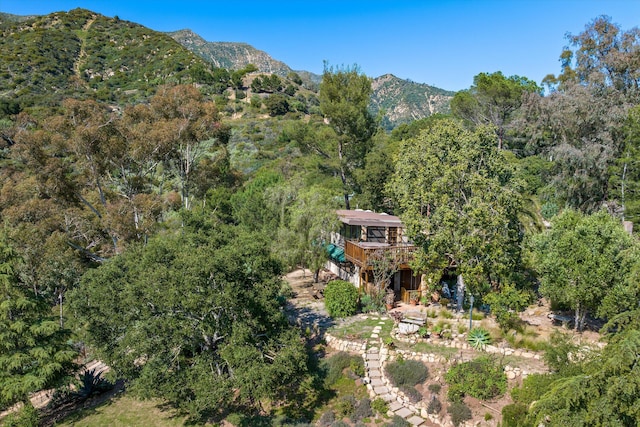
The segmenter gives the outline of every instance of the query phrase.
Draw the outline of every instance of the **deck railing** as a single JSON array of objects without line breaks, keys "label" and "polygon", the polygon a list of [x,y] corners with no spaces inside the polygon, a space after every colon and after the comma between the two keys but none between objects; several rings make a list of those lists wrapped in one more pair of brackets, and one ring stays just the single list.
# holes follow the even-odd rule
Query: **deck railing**
[{"label": "deck railing", "polygon": [[345,241],[345,253],[347,260],[361,267],[367,268],[371,265],[372,257],[375,259],[382,252],[385,256],[389,256],[393,261],[393,262],[401,265],[405,265],[412,260],[416,247],[412,245],[402,245],[371,247],[364,247],[353,241]]}]

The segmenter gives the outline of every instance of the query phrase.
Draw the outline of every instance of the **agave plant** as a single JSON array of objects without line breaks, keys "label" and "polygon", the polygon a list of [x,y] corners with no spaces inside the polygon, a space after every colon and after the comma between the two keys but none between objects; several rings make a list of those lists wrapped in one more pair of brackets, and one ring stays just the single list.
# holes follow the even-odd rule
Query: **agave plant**
[{"label": "agave plant", "polygon": [[80,375],[80,386],[77,394],[81,399],[85,399],[95,394],[98,394],[113,388],[113,385],[109,381],[102,377],[102,372],[97,371],[96,369],[86,371]]},{"label": "agave plant", "polygon": [[470,330],[468,334],[467,340],[474,349],[479,350],[483,350],[487,345],[491,343],[491,339],[490,335],[488,331],[482,328],[477,327]]}]

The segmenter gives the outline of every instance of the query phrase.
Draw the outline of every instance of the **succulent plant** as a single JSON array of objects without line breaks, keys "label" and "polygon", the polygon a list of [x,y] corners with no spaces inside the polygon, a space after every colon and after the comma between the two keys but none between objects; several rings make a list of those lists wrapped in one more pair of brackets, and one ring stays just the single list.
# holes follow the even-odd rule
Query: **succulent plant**
[{"label": "succulent plant", "polygon": [[479,350],[485,349],[486,345],[491,344],[491,338],[489,333],[486,329],[476,327],[470,330],[468,334],[467,340],[474,349]]}]

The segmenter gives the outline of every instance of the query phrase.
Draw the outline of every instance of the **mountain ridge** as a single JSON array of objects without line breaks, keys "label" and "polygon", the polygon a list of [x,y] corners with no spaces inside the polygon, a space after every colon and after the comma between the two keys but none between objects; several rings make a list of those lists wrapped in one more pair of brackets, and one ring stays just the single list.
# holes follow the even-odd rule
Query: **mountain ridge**
[{"label": "mountain ridge", "polygon": [[[383,126],[388,129],[392,128],[399,124],[408,122],[426,117],[436,113],[449,113],[449,102],[455,93],[423,83],[417,83],[407,79],[402,79],[389,73],[377,77],[370,77],[372,81],[372,91],[371,108],[374,113],[384,112]],[[184,29],[167,33],[182,45],[188,49],[216,66],[234,69],[240,69],[250,64],[255,65],[261,73],[270,73],[285,76],[292,72],[299,74],[303,80],[318,84],[321,80],[321,76],[310,72],[294,70],[286,64],[271,57],[268,53],[261,51],[246,43],[240,42],[211,42],[189,29]]]},{"label": "mountain ridge", "polygon": [[[297,70],[246,43],[238,42],[209,42],[192,30],[186,29],[169,32],[159,32],[136,23],[108,17],[86,9],[79,8],[68,11],[36,16],[19,16],[0,12],[0,60],[7,69],[0,73],[0,96],[20,98],[25,105],[50,105],[53,99],[59,100],[69,97],[83,98],[90,97],[109,102],[130,102],[148,96],[159,83],[211,81],[210,73],[216,68],[239,70],[252,63],[262,73],[289,76],[293,72],[301,78],[306,88],[316,92],[322,76],[303,70]],[[432,114],[447,112],[453,92],[386,74],[372,79],[371,108],[373,112],[384,112],[383,126],[389,130],[399,124],[426,117]]]}]

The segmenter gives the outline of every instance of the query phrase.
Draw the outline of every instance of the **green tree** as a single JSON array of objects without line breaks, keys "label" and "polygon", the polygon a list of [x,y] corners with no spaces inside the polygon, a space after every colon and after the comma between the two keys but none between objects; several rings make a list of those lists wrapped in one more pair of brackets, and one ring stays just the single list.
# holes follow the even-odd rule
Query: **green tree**
[{"label": "green tree", "polygon": [[585,30],[577,35],[567,34],[569,44],[561,54],[562,73],[558,76],[548,75],[543,82],[549,86],[550,94],[544,97],[532,93],[523,103],[521,128],[528,151],[542,154],[555,163],[547,193],[552,195],[560,206],[566,205],[588,212],[597,211],[604,205],[623,216],[627,201],[626,190],[633,187],[631,176],[626,173],[625,166],[630,167],[634,150],[627,150],[623,127],[629,116],[629,110],[638,105],[640,94],[638,87],[640,80],[637,63],[637,52],[640,45],[640,31],[636,28],[624,31],[608,17],[601,15],[585,26]]},{"label": "green tree", "polygon": [[338,229],[339,222],[335,211],[338,207],[335,199],[322,187],[315,186],[310,188],[300,189],[287,195],[291,198],[286,208],[286,218],[282,221],[278,231],[278,241],[276,250],[283,253],[290,268],[302,267],[311,269],[314,273],[314,281],[318,282],[320,270],[328,259],[326,246],[330,241],[330,233]]},{"label": "green tree", "polygon": [[337,157],[339,168],[339,175],[342,182],[345,208],[350,209],[350,195],[354,190],[354,184],[353,171],[363,165],[365,156],[371,147],[371,139],[377,128],[376,120],[368,109],[372,90],[370,79],[359,72],[357,67],[352,68],[336,69],[325,64],[319,97],[322,114],[327,118],[337,137],[335,151],[328,153],[333,157]]},{"label": "green tree", "polygon": [[506,77],[499,71],[494,73],[480,73],[474,77],[474,83],[470,89],[457,92],[451,101],[451,108],[453,115],[465,120],[476,126],[483,125],[493,125],[496,131],[498,148],[502,149],[506,144],[507,130],[514,114],[522,104],[523,95],[527,93],[541,93],[541,88],[533,81],[517,75]]},{"label": "green tree", "polygon": [[585,26],[585,30],[577,35],[569,34],[565,35],[570,44],[563,50],[561,55],[562,73],[558,76],[550,75],[545,78],[544,83],[554,86],[560,85],[560,89],[566,82],[579,82],[586,85],[591,85],[601,88],[610,88],[635,96],[640,95],[638,91],[640,84],[640,73],[637,63],[637,50],[640,45],[640,31],[637,27],[624,31],[607,16],[603,15],[596,18]]},{"label": "green tree", "polygon": [[490,305],[492,313],[496,316],[496,320],[504,332],[517,328],[520,320],[518,313],[522,311],[528,306],[532,299],[531,294],[525,291],[517,289],[513,284],[505,284],[499,292],[492,293],[486,296],[483,301]]},{"label": "green tree", "polygon": [[283,115],[289,112],[289,104],[288,100],[286,96],[282,94],[277,93],[271,95],[264,99],[264,103],[270,116],[274,117]]},{"label": "green tree", "polygon": [[230,133],[229,129],[221,123],[217,107],[214,103],[205,101],[201,93],[194,86],[176,86],[169,88],[161,88],[151,101],[150,106],[155,121],[154,126],[170,144],[171,149],[167,157],[167,162],[173,169],[178,180],[184,208],[188,210],[191,206],[192,177],[199,161],[207,150],[217,145],[225,146],[229,139]]},{"label": "green tree", "polygon": [[575,330],[582,330],[586,317],[589,313],[603,318],[610,317],[622,311],[633,308],[638,295],[638,286],[628,279],[630,274],[637,268],[638,250],[637,244],[623,228],[619,221],[603,211],[590,215],[584,215],[574,210],[566,210],[553,220],[551,229],[532,238],[532,267],[538,274],[540,282],[540,292],[558,303],[565,304],[575,311]]},{"label": "green tree", "polygon": [[320,122],[311,120],[307,123],[299,121],[286,124],[278,139],[283,143],[299,149],[302,155],[295,159],[297,167],[304,172],[301,176],[306,185],[321,185],[338,194],[341,190],[340,172],[340,164],[336,154],[336,134],[331,128]]},{"label": "green tree", "polygon": [[622,150],[623,134],[623,125],[628,117],[628,106],[614,90],[604,92],[579,84],[568,82],[561,91],[556,91],[544,97],[534,94],[529,95],[522,106],[523,121],[520,131],[525,140],[525,151],[529,154],[539,154],[554,162],[549,172],[547,193],[552,194],[556,202],[561,206],[566,205],[587,212],[597,211],[611,197],[612,193],[609,183],[610,169],[615,163]]},{"label": "green tree", "polygon": [[68,296],[78,320],[97,353],[117,374],[131,381],[132,389],[144,396],[165,398],[196,419],[216,414],[232,405],[256,407],[265,399],[282,403],[297,389],[307,375],[307,358],[304,346],[297,332],[291,329],[279,307],[277,297],[281,285],[279,264],[270,256],[268,240],[259,233],[243,233],[239,228],[220,225],[206,213],[188,213],[183,218],[183,232],[151,238],[146,246],[135,245],[84,276],[81,285]]},{"label": "green tree", "polygon": [[363,168],[355,171],[355,176],[360,192],[354,196],[353,200],[359,208],[368,209],[379,212],[393,212],[395,207],[392,197],[387,193],[386,184],[394,169],[393,159],[399,144],[391,139],[385,133],[378,133],[373,138],[374,145],[369,153],[365,156],[365,164]]},{"label": "green tree", "polygon": [[611,322],[605,326],[604,330],[614,331],[607,334],[608,343],[601,351],[581,362],[573,362],[581,365],[580,369],[574,371],[573,375],[561,376],[545,388],[546,392],[531,406],[529,418],[530,425],[538,425],[542,422],[550,426],[571,425],[594,426],[636,426],[640,416],[640,342],[640,310],[636,309],[613,318]]},{"label": "green tree", "polygon": [[389,192],[395,196],[409,236],[420,249],[416,255],[415,268],[426,273],[440,275],[445,268],[455,268],[475,294],[484,293],[489,285],[496,285],[519,269],[520,257],[521,227],[517,216],[520,203],[519,193],[515,190],[511,171],[502,151],[498,150],[493,129],[482,127],[473,132],[464,129],[459,122],[448,119],[437,121],[428,132],[422,132],[419,137],[402,142],[395,160],[395,173],[389,184]]},{"label": "green tree", "polygon": [[77,354],[68,343],[71,331],[61,328],[46,299],[38,295],[31,286],[22,282],[16,272],[21,261],[18,255],[10,245],[3,232],[0,239],[0,407],[6,407],[18,402],[24,402],[27,406],[30,393],[60,385],[70,374],[75,366],[73,362]]},{"label": "green tree", "polygon": [[623,130],[624,134],[623,144],[620,156],[616,159],[615,164],[610,167],[609,184],[612,190],[612,195],[620,202],[622,213],[622,219],[636,223],[640,222],[640,106],[636,106],[630,110]]},{"label": "green tree", "polygon": [[301,78],[298,73],[294,72],[290,72],[287,74],[287,78],[297,85],[299,86],[303,84],[303,82]]}]

